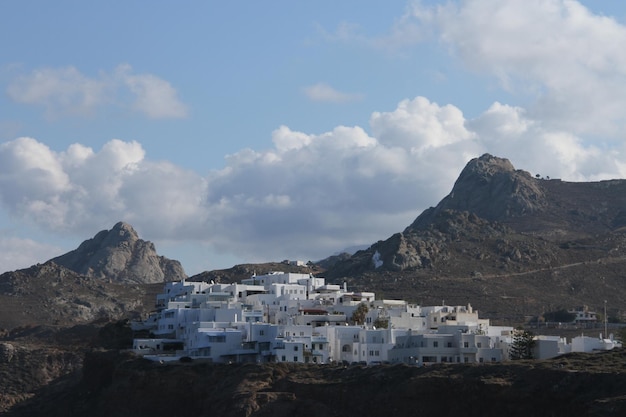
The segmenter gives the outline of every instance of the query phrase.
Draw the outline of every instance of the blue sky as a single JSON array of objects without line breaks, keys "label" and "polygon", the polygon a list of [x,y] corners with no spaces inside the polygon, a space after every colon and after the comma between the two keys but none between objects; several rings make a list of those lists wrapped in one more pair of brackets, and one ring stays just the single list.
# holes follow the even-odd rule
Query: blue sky
[{"label": "blue sky", "polygon": [[180,260],[189,274],[239,263],[289,259],[317,260],[354,245],[367,245],[404,229],[420,212],[446,196],[467,160],[487,152],[510,159],[517,168],[572,181],[626,178],[626,48],[626,6],[614,1],[510,0],[380,2],[364,1],[271,2],[157,1],[150,2],[6,1],[0,7],[0,272],[26,267],[73,249],[82,241],[123,219],[134,226],[142,238],[155,242],[159,253]]}]

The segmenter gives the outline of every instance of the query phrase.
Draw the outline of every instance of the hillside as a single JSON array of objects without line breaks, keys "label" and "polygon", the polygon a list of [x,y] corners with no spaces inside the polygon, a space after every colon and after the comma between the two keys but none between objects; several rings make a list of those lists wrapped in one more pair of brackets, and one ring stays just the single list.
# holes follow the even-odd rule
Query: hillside
[{"label": "hillside", "polygon": [[425,304],[436,304],[445,299],[447,303],[462,304],[470,302],[492,318],[505,318],[517,322],[553,309],[587,305],[599,310],[606,300],[612,316],[623,317],[625,309],[626,288],[623,284],[622,270],[626,265],[626,180],[618,180],[583,183],[570,183],[558,180],[539,179],[522,170],[516,170],[508,160],[486,154],[470,161],[460,175],[451,192],[439,204],[424,211],[406,229],[355,254],[347,259],[336,262],[326,273],[326,277],[338,282],[345,281],[358,289],[374,291],[387,298],[402,298]]},{"label": "hillside", "polygon": [[222,365],[188,363],[162,365],[117,352],[93,352],[87,355],[82,376],[76,375],[58,379],[32,399],[13,409],[9,416],[107,416],[116,415],[162,417],[180,415],[236,417],[328,416],[359,417],[390,415],[399,417],[416,415],[511,416],[623,416],[626,412],[626,353],[622,350],[595,354],[572,354],[545,361],[522,361],[506,364],[410,366],[406,365],[350,366],[279,364],[242,364]]}]

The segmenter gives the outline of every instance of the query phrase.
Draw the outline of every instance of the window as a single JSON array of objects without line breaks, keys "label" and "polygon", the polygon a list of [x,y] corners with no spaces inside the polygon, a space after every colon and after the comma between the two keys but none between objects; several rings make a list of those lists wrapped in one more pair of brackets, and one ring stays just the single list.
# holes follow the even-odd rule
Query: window
[{"label": "window", "polygon": [[492,357],[491,360],[491,362],[496,362],[497,361],[496,357]]},{"label": "window", "polygon": [[470,342],[466,341],[464,343],[464,348],[468,348],[469,347],[469,343]]},{"label": "window", "polygon": [[294,351],[298,351],[298,346],[294,346]]},{"label": "window", "polygon": [[447,342],[447,347],[450,348],[452,347],[452,342]]},{"label": "window", "polygon": [[224,343],[226,342],[225,338],[226,339],[225,335],[209,335],[208,338],[209,342],[216,343]]},{"label": "window", "polygon": [[281,358],[281,361],[284,362],[286,361],[286,356],[283,355]]},{"label": "window", "polygon": [[480,357],[479,360],[480,363],[483,363],[484,362],[484,358]]},{"label": "window", "polygon": [[295,355],[293,361],[296,362],[298,362],[298,357],[296,356]]},{"label": "window", "polygon": [[259,335],[262,336],[264,335],[264,330],[260,330]]},{"label": "window", "polygon": [[481,342],[478,342],[477,345],[478,348],[481,348]]},{"label": "window", "polygon": [[433,343],[433,347],[438,347],[438,341],[434,341]]}]

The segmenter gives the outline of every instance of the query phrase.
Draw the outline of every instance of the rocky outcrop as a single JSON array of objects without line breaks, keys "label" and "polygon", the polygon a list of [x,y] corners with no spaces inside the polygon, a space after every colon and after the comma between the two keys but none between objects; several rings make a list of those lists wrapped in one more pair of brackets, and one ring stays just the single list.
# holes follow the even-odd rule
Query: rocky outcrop
[{"label": "rocky outcrop", "polygon": [[424,229],[429,227],[439,212],[446,210],[465,211],[490,221],[500,221],[546,209],[547,205],[541,180],[532,177],[528,172],[515,169],[508,159],[495,157],[489,154],[485,154],[480,157],[471,160],[462,171],[451,192],[434,208],[429,209],[419,216],[409,228]]},{"label": "rocky outcrop", "polygon": [[104,230],[98,233],[91,239],[84,241],[77,249],[50,260],[82,275],[125,283],[155,283],[180,280],[187,277],[180,263],[158,255],[153,243],[139,238],[135,230],[129,225],[123,222],[119,222],[110,230]]}]

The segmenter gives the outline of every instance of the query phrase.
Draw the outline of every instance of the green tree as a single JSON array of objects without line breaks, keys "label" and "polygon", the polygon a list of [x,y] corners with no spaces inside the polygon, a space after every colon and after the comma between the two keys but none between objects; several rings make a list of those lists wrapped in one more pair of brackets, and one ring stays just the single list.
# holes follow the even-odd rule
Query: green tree
[{"label": "green tree", "polygon": [[373,326],[377,328],[378,329],[387,329],[389,325],[389,320],[385,318],[381,318],[379,317],[374,321]]},{"label": "green tree", "polygon": [[533,349],[536,343],[534,339],[534,335],[532,332],[519,328],[514,331],[513,340],[512,344],[509,351],[510,360],[529,359],[533,359]]},{"label": "green tree", "polygon": [[352,322],[358,325],[362,325],[365,323],[365,319],[366,315],[369,310],[366,304],[365,303],[361,303],[356,309],[353,313],[351,319]]}]

